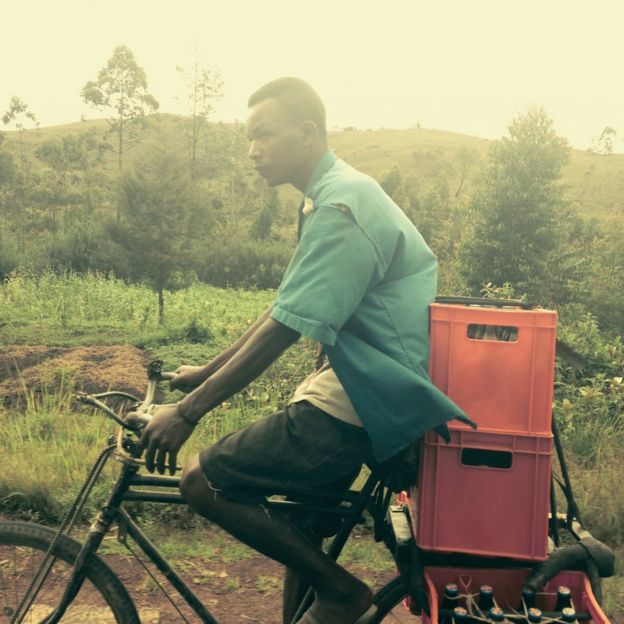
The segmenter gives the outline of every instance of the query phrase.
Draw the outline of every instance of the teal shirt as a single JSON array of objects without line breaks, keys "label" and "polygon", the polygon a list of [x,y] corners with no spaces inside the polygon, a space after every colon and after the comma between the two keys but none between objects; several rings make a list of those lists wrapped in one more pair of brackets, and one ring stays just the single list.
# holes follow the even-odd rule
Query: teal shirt
[{"label": "teal shirt", "polygon": [[327,152],[319,161],[305,191],[305,196],[313,201],[313,210],[302,217],[299,242],[285,273],[271,312],[272,318],[304,335],[321,342],[332,366],[371,439],[377,460],[384,461],[402,450],[429,430],[461,415],[462,411],[432,384],[428,375],[429,345],[429,304],[435,299],[437,260],[418,231],[401,210],[374,180]]}]

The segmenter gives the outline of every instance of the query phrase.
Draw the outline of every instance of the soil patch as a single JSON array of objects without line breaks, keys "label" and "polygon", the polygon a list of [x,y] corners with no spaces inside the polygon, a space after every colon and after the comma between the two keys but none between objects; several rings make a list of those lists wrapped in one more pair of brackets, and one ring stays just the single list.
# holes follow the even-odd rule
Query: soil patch
[{"label": "soil patch", "polygon": [[54,393],[63,385],[88,393],[100,392],[112,389],[124,391],[140,397],[144,393],[147,381],[146,366],[151,358],[146,352],[127,345],[65,348],[57,347],[18,345],[2,346],[2,356],[0,360],[0,396],[5,406],[23,402],[25,391],[40,394],[44,392]]}]

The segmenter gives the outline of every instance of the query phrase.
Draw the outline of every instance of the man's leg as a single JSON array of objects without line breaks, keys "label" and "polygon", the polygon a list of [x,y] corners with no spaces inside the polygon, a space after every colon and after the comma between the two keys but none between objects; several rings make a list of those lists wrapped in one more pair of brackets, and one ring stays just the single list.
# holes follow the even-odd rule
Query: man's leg
[{"label": "man's leg", "polygon": [[[282,619],[284,624],[290,624],[306,594],[310,586],[303,578],[290,568],[286,567],[284,575],[283,600],[283,604]],[[313,545],[318,548],[321,548],[322,542],[322,538],[314,538]]]},{"label": "man's leg", "polygon": [[310,585],[315,593],[314,613],[319,622],[335,624],[351,624],[368,609],[372,601],[372,593],[368,587],[332,560],[302,532],[278,512],[259,506],[236,503],[228,500],[211,487],[200,466],[199,457],[195,457],[186,464],[180,488],[185,499],[197,512],[219,525],[235,537],[263,554],[283,564],[303,582]]}]

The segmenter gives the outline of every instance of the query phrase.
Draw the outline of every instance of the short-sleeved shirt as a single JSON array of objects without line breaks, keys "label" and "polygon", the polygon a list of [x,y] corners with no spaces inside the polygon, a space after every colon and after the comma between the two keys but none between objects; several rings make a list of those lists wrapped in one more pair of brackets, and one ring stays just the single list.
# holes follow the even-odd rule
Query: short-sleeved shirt
[{"label": "short-sleeved shirt", "polygon": [[381,462],[398,453],[429,430],[464,413],[432,384],[427,372],[429,355],[428,321],[429,305],[435,297],[437,261],[418,231],[401,210],[373,179],[326,152],[317,164],[305,191],[308,206],[313,205],[302,216],[299,242],[285,273],[272,307],[271,318],[298,332],[322,343],[332,367],[371,439],[376,458]]}]

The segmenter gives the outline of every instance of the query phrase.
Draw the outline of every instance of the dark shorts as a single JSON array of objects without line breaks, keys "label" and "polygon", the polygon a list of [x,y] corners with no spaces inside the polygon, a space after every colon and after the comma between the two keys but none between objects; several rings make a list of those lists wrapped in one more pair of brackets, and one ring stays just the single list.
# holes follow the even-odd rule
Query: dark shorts
[{"label": "dark shorts", "polygon": [[288,406],[283,410],[260,420],[235,433],[228,435],[200,453],[200,466],[211,486],[227,499],[240,503],[258,505],[266,502],[266,497],[275,494],[286,494],[291,500],[305,500],[305,493],[312,491],[336,495],[346,491],[357,476],[363,463],[371,461],[373,456],[370,439],[363,429],[338,420],[306,402],[300,402]]}]

